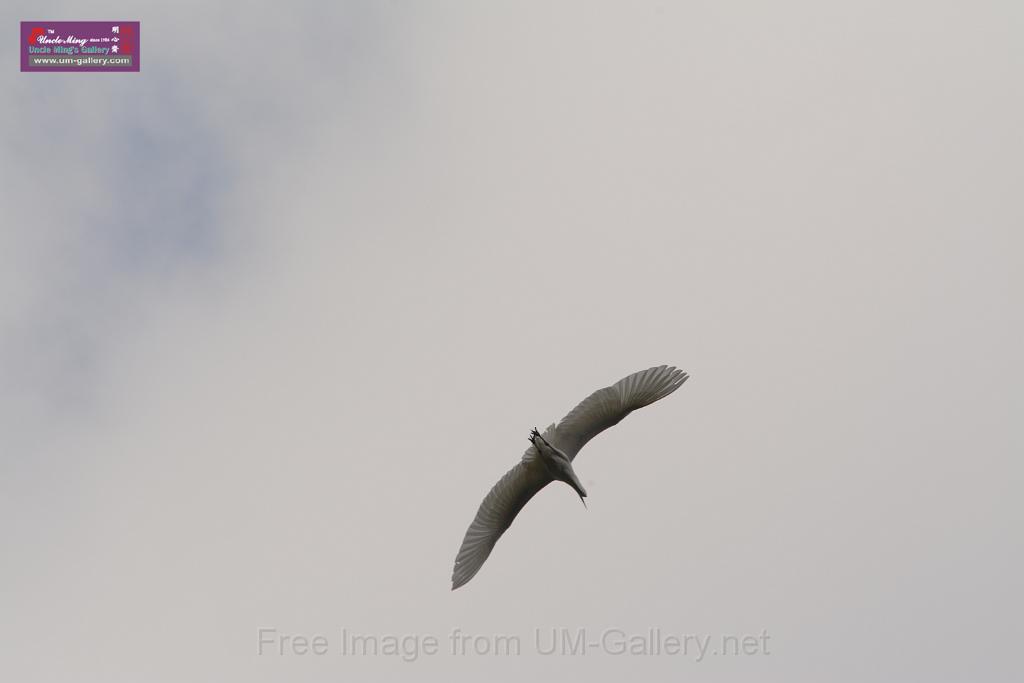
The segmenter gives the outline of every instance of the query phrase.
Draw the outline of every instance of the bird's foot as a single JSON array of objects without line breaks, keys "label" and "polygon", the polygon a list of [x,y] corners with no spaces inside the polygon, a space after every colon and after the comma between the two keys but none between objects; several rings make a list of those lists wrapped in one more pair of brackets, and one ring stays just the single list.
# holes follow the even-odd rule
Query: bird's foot
[{"label": "bird's foot", "polygon": [[531,432],[530,437],[529,435],[528,439],[531,443],[535,443],[535,440],[540,437],[540,434],[536,427]]}]

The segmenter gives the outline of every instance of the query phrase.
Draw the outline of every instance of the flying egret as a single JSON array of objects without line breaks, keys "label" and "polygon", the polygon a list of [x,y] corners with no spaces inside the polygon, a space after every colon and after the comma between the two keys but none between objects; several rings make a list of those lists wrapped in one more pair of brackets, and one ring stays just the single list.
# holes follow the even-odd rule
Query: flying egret
[{"label": "flying egret", "polygon": [[464,585],[479,571],[498,540],[511,524],[518,513],[533,496],[552,481],[561,481],[573,488],[585,504],[586,492],[573,469],[572,462],[582,447],[596,435],[618,423],[632,411],[650,404],[672,393],[688,379],[688,374],[674,367],[662,365],[629,375],[611,386],[596,391],[578,405],[557,424],[552,424],[541,434],[534,428],[529,438],[531,445],[525,452],[520,462],[503,476],[485,497],[467,531],[455,561],[452,579],[452,591]]}]

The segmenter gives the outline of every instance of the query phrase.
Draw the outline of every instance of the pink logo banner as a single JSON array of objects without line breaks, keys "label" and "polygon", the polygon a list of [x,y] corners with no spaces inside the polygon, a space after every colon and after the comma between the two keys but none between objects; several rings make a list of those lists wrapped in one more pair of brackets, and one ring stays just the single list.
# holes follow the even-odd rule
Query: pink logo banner
[{"label": "pink logo banner", "polygon": [[21,72],[43,71],[48,72],[138,72],[140,68],[140,21],[22,21],[20,34]]}]

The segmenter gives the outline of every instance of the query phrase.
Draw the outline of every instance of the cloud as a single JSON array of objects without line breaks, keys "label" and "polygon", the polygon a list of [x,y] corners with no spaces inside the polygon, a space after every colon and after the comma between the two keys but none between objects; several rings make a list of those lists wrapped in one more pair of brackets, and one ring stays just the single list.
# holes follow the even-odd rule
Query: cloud
[{"label": "cloud", "polygon": [[[5,433],[17,435],[21,450],[83,413],[90,415],[119,341],[130,345],[135,334],[160,317],[165,296],[181,287],[214,288],[219,273],[267,244],[276,227],[252,219],[244,204],[259,205],[263,181],[275,176],[275,165],[309,144],[331,110],[347,111],[342,95],[359,87],[346,62],[359,62],[362,47],[345,40],[374,25],[371,6],[349,5],[327,18],[318,11],[234,16],[226,9],[198,14],[141,6],[148,55],[145,74],[105,80],[68,74],[8,75],[11,104],[6,108],[4,185],[9,199],[9,229],[3,232],[4,288],[0,362],[9,380],[1,391]],[[290,45],[328,19],[336,25],[331,60],[310,60],[279,46]],[[271,46],[262,58],[224,47],[237,31],[242,45]]]}]

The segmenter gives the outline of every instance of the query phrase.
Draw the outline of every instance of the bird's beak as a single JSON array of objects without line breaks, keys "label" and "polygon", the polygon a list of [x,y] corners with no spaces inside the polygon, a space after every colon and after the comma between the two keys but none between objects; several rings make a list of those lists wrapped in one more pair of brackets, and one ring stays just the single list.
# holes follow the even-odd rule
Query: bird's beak
[{"label": "bird's beak", "polygon": [[581,501],[586,509],[587,507],[585,499],[587,494],[578,481],[571,487],[576,491],[579,496]]}]

